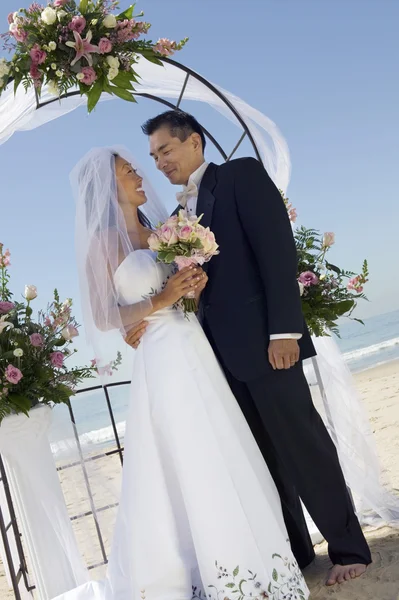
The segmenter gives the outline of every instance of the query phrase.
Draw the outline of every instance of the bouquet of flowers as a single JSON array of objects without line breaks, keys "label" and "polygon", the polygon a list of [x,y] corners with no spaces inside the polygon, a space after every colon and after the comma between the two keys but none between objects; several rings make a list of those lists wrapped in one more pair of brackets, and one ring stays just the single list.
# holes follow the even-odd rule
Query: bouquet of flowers
[{"label": "bouquet of flowers", "polygon": [[[149,245],[150,249],[157,253],[157,261],[168,264],[175,263],[180,271],[183,268],[194,264],[201,265],[211,260],[212,257],[219,254],[218,247],[213,232],[208,228],[203,227],[200,223],[202,217],[192,216],[188,217],[186,211],[182,210],[178,214],[171,217],[163,224],[159,224],[155,231],[149,238]],[[195,312],[197,308],[194,297],[196,293],[191,293],[183,299],[183,307],[185,312]]]},{"label": "bouquet of flowers", "polygon": [[[369,275],[367,262],[365,259],[360,275],[338,268],[327,259],[327,255],[335,242],[335,235],[331,232],[327,232],[322,235],[319,231],[302,227],[294,230],[294,235],[298,256],[298,283],[302,299],[302,306],[305,319],[311,333],[317,337],[329,335],[329,330],[339,335],[337,321],[339,317],[345,316],[361,323],[361,319],[351,317],[359,299],[367,299],[363,291]],[[286,206],[291,222],[295,223],[297,216],[296,210],[280,190],[281,194]]]},{"label": "bouquet of flowers", "polygon": [[22,82],[26,90],[34,84],[39,96],[43,85],[47,84],[49,92],[60,97],[73,87],[77,87],[82,95],[87,95],[89,112],[93,110],[103,92],[115,95],[125,100],[134,102],[134,85],[138,77],[134,67],[140,55],[153,62],[161,64],[160,57],[171,55],[185,45],[187,38],[178,43],[162,38],[156,43],[142,38],[150,28],[150,23],[138,20],[143,14],[134,15],[134,5],[119,14],[114,14],[120,2],[112,0],[51,0],[45,7],[36,2],[26,9],[21,9],[8,15],[9,32],[2,35],[4,48],[15,53],[10,61],[0,59],[0,94],[10,79],[14,79],[15,92]]},{"label": "bouquet of flowers", "polygon": [[[27,415],[30,409],[40,403],[47,404],[68,403],[78,384],[85,379],[93,377],[97,371],[93,360],[91,367],[67,367],[66,361],[73,353],[70,348],[74,338],[78,335],[78,325],[71,313],[72,299],[60,302],[58,291],[54,291],[54,299],[45,312],[39,312],[37,321],[32,320],[32,302],[37,296],[36,286],[30,285],[25,287],[24,300],[20,302],[12,301],[12,294],[8,288],[9,278],[7,267],[11,266],[9,250],[3,251],[3,244],[0,243],[0,424],[6,415],[14,413],[23,413]],[[116,359],[108,369],[117,369],[122,360],[119,353]]]}]

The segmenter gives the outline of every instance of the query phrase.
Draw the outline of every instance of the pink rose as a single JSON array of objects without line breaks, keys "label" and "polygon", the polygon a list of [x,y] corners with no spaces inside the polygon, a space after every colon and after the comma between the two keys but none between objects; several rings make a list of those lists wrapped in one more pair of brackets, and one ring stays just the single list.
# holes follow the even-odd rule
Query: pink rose
[{"label": "pink rose", "polygon": [[177,243],[178,242],[178,238],[175,230],[172,228],[166,225],[164,225],[160,230],[160,238],[161,242],[168,244],[170,246]]},{"label": "pink rose", "polygon": [[68,2],[70,0],[54,0],[53,6],[56,7],[56,8],[65,6]]},{"label": "pink rose", "polygon": [[218,248],[213,232],[209,231],[208,230],[206,237],[203,241],[203,247],[206,254],[215,254]]},{"label": "pink rose", "polygon": [[45,51],[41,49],[39,45],[35,44],[32,48],[30,52],[30,56],[34,65],[38,65],[44,63],[47,57],[47,55]]},{"label": "pink rose", "polygon": [[185,241],[189,240],[189,239],[193,232],[193,228],[187,224],[180,229],[179,236],[180,240]]},{"label": "pink rose", "polygon": [[149,248],[154,252],[158,252],[160,250],[161,246],[161,241],[159,237],[158,233],[154,233],[149,236],[148,241]]},{"label": "pink rose", "polygon": [[33,62],[30,68],[30,74],[33,80],[37,81],[41,79],[41,76],[36,64],[33,64]]},{"label": "pink rose", "polygon": [[323,237],[323,241],[322,244],[323,248],[328,248],[332,246],[335,242],[335,234],[332,232],[326,232]]},{"label": "pink rose", "polygon": [[86,26],[86,19],[82,16],[75,16],[69,24],[69,26],[68,26],[71,31],[75,31],[80,34],[83,32]]},{"label": "pink rose", "polygon": [[3,301],[1,302],[0,303],[0,314],[6,314],[12,310],[15,306],[12,302]]},{"label": "pink rose", "polygon": [[110,40],[109,39],[104,37],[105,38],[101,38],[98,44],[98,46],[100,54],[104,54],[108,53],[112,51],[113,46]]},{"label": "pink rose", "polygon": [[8,365],[5,371],[5,376],[9,383],[15,384],[16,385],[21,380],[23,376],[20,370],[12,365],[10,365],[12,364]]},{"label": "pink rose", "polygon": [[85,76],[84,77],[81,81],[82,83],[87,85],[89,86],[93,84],[97,79],[97,75],[95,71],[92,67],[84,67],[81,69],[81,73]]},{"label": "pink rose", "polygon": [[43,347],[44,343],[44,341],[42,335],[38,333],[35,333],[30,335],[30,341],[33,347]]},{"label": "pink rose", "polygon": [[298,281],[304,285],[306,287],[308,287],[312,285],[317,285],[319,281],[318,277],[312,272],[311,271],[307,271],[302,273],[301,273],[298,279]]},{"label": "pink rose", "polygon": [[296,208],[291,208],[288,212],[289,218],[292,223],[295,223],[297,219],[297,212]]},{"label": "pink rose", "polygon": [[192,265],[197,263],[197,262],[195,258],[180,256],[175,257],[175,262],[178,267],[179,271],[186,267],[188,267]]},{"label": "pink rose", "polygon": [[58,368],[62,368],[64,363],[64,356],[62,352],[58,351],[51,353],[50,357],[51,363],[54,367]]}]

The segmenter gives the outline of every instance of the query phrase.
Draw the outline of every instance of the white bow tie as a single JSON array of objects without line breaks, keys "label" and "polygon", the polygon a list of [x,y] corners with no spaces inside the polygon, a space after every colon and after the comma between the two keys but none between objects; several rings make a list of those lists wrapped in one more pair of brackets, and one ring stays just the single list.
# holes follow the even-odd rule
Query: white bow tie
[{"label": "white bow tie", "polygon": [[184,208],[186,208],[187,202],[189,198],[196,197],[198,196],[198,188],[196,184],[192,181],[189,181],[188,185],[184,188],[182,192],[177,193],[176,196],[178,203]]}]

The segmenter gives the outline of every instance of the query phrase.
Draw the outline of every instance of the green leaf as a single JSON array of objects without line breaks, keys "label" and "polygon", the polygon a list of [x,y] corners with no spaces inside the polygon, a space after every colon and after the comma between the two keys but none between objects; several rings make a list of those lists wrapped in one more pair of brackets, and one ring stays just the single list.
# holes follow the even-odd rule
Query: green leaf
[{"label": "green leaf", "polygon": [[335,312],[337,316],[343,316],[343,315],[351,310],[355,303],[354,300],[352,300],[348,299],[337,303],[333,306],[334,312]]},{"label": "green leaf", "polygon": [[326,266],[328,269],[333,271],[339,275],[341,275],[341,270],[336,266],[330,263],[326,262]]},{"label": "green leaf", "polygon": [[61,338],[59,338],[53,342],[53,345],[57,347],[61,347],[61,346],[65,345],[66,341],[65,339]]},{"label": "green leaf", "polygon": [[122,20],[128,19],[128,20],[132,19],[134,11],[135,5],[136,4],[133,4],[127,9],[123,12],[118,15],[116,19],[124,21]]},{"label": "green leaf", "polygon": [[273,569],[272,576],[273,579],[276,583],[278,580],[278,573],[276,569]]},{"label": "green leaf", "polygon": [[80,11],[82,15],[86,14],[88,7],[88,0],[81,0],[79,6],[79,11]]},{"label": "green leaf", "polygon": [[138,50],[138,54],[139,53],[145,58],[149,61],[160,66],[164,66],[164,64],[160,58],[155,54],[153,50],[149,49],[144,49],[142,50]]},{"label": "green leaf", "polygon": [[93,86],[87,94],[88,100],[88,112],[91,113],[97,104],[101,96],[104,86],[103,78],[99,78],[94,84]]},{"label": "green leaf", "polygon": [[25,311],[28,318],[29,317],[32,315],[33,311],[31,307],[30,306],[27,306]]},{"label": "green leaf", "polygon": [[131,76],[129,72],[126,72],[120,71],[118,75],[112,81],[113,84],[120,88],[132,90],[134,89],[132,84],[132,80]]},{"label": "green leaf", "polygon": [[175,254],[173,253],[168,253],[170,254],[166,254],[165,259],[165,263],[170,264],[175,260]]},{"label": "green leaf", "polygon": [[239,573],[239,566],[238,566],[234,569],[233,574],[234,575],[232,576],[237,577]]},{"label": "green leaf", "polygon": [[225,587],[230,589],[235,588],[235,584],[233,583],[227,583]]},{"label": "green leaf", "polygon": [[14,78],[14,95],[15,95],[19,85],[20,85],[21,81],[22,81],[23,75],[21,71],[17,72],[16,71]]},{"label": "green leaf", "polygon": [[20,395],[18,394],[10,393],[9,398],[10,402],[20,411],[27,415],[31,407],[31,401],[25,396]]},{"label": "green leaf", "polygon": [[119,87],[113,86],[111,86],[112,92],[114,94],[120,98],[127,101],[135,103],[137,102],[134,96],[127,90]]}]

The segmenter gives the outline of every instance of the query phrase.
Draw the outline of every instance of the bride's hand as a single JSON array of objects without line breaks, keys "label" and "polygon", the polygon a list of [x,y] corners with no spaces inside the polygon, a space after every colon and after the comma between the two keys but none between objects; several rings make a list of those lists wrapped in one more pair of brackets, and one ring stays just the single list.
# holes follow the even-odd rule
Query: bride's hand
[{"label": "bride's hand", "polygon": [[198,306],[201,294],[205,288],[208,282],[208,277],[206,273],[201,269],[199,269],[199,275],[200,279],[197,286],[195,295],[195,299],[197,303],[197,307]]},{"label": "bride's hand", "polygon": [[186,267],[174,275],[169,279],[165,289],[153,298],[153,302],[154,312],[173,305],[190,292],[194,290],[196,293],[198,285],[201,280],[201,269],[194,267]]}]

